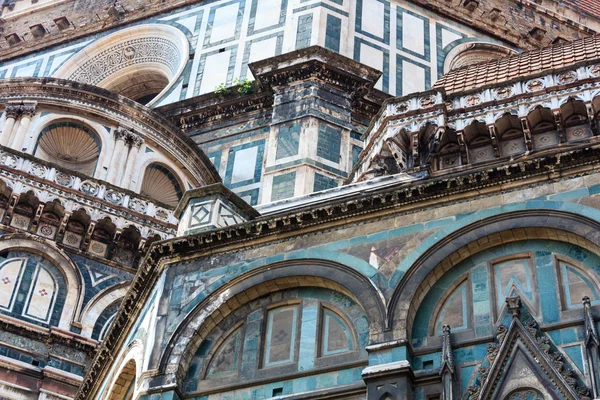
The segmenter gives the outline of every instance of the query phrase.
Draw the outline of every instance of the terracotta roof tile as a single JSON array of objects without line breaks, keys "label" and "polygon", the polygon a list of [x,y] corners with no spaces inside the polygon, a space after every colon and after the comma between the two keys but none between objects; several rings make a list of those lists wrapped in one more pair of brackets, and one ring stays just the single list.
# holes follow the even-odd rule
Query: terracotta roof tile
[{"label": "terracotta roof tile", "polygon": [[[584,62],[600,61],[600,34],[578,40],[518,54],[485,63],[467,66],[453,70],[443,76],[435,83],[433,87],[443,87],[448,94],[453,93],[472,90],[486,85],[500,83],[520,77],[524,77],[540,74],[548,70],[557,69]],[[594,2],[598,1],[598,6],[600,9],[600,0],[593,0]]]},{"label": "terracotta roof tile", "polygon": [[600,18],[600,2],[597,0],[562,0],[567,4],[584,12],[595,17]]}]

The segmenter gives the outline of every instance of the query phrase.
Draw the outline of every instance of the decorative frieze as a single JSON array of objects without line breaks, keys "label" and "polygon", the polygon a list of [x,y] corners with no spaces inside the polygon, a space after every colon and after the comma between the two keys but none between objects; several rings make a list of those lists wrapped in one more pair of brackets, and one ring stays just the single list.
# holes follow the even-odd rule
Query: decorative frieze
[{"label": "decorative frieze", "polygon": [[[140,198],[131,192],[91,179],[83,180],[83,177],[61,170],[56,166],[41,162],[33,157],[15,153],[7,148],[1,148],[0,153],[0,176],[13,192],[18,194],[33,190],[40,200],[59,198],[67,211],[74,212],[83,205],[93,210],[91,217],[104,215],[109,216],[118,227],[122,228],[128,225],[135,225],[139,230],[144,238],[158,233],[164,238],[172,237],[175,232],[174,226],[178,223],[172,211],[155,205],[152,201]],[[29,225],[29,221],[25,221],[23,216],[14,216],[11,225],[22,230]],[[81,243],[81,239],[69,234],[63,240],[66,244],[76,247]],[[50,232],[41,235],[49,238]]]},{"label": "decorative frieze", "polygon": [[[513,82],[508,85],[504,82],[492,87],[486,87],[469,94],[446,95],[442,89],[435,89],[431,91],[388,100],[365,134],[366,145],[359,164],[350,180],[355,181],[366,179],[374,169],[394,151],[387,143],[400,132],[407,132],[407,136],[417,134],[421,145],[418,156],[425,160],[441,138],[436,136],[434,142],[429,142],[430,137],[423,131],[428,124],[461,133],[476,121],[493,127],[506,113],[527,121],[529,114],[537,108],[549,109],[553,113],[556,129],[543,132],[530,130],[526,122],[520,136],[501,137],[490,132],[489,143],[482,142],[455,144],[466,148],[460,149],[468,162],[460,165],[481,163],[498,157],[519,156],[533,150],[548,149],[562,142],[574,142],[593,139],[598,105],[591,101],[598,96],[600,88],[600,65],[593,65]],[[583,113],[589,123],[575,123],[571,121],[564,127],[562,107],[570,101],[580,101],[587,110]],[[455,168],[456,163],[445,168]]]}]

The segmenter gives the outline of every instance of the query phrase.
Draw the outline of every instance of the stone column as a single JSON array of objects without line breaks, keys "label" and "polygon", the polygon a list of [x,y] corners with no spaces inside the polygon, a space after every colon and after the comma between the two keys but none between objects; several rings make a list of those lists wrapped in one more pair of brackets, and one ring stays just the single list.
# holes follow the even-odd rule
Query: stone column
[{"label": "stone column", "polygon": [[133,173],[136,169],[137,158],[140,150],[141,145],[143,144],[144,140],[141,136],[134,134],[129,135],[129,140],[131,147],[126,163],[126,167],[120,182],[120,186],[124,188],[133,190],[132,179]]},{"label": "stone column", "polygon": [[12,139],[10,147],[18,151],[22,150],[22,145],[27,134],[29,125],[36,111],[36,105],[20,105],[21,111],[21,119],[16,133]]},{"label": "stone column", "polygon": [[109,167],[106,179],[109,183],[112,183],[118,185],[119,181],[120,173],[123,168],[123,159],[126,154],[126,140],[127,132],[121,129],[114,131],[115,145]]},{"label": "stone column", "polygon": [[7,105],[5,109],[6,118],[3,130],[0,136],[0,145],[4,146],[8,146],[12,131],[13,131],[16,119],[17,119],[20,113],[20,107],[17,105]]}]

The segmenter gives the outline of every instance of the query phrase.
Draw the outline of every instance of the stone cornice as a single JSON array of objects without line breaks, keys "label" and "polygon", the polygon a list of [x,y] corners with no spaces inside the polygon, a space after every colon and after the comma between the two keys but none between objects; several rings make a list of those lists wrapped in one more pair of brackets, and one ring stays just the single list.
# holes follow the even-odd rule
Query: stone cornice
[{"label": "stone cornice", "polygon": [[381,73],[369,67],[318,46],[313,46],[253,63],[249,65],[256,79],[250,94],[239,94],[237,85],[226,89],[227,93],[210,93],[157,108],[156,111],[168,118],[183,130],[189,132],[201,127],[205,129],[214,124],[236,124],[236,118],[248,119],[257,114],[269,112],[274,105],[274,87],[288,86],[292,83],[309,79],[316,79],[326,84],[352,94],[352,117],[369,121],[379,110],[382,102],[392,96],[373,88]]},{"label": "stone cornice", "polygon": [[336,87],[347,93],[351,93],[352,98],[362,98],[372,89],[382,73],[375,69],[333,52],[319,46],[313,46],[293,51],[288,53],[249,64],[249,68],[261,87],[271,90],[279,86],[286,86],[293,82],[311,79],[317,79],[331,86]]},{"label": "stone cornice", "polygon": [[11,333],[49,345],[58,344],[66,346],[72,349],[81,351],[89,355],[94,355],[98,347],[98,342],[79,336],[70,332],[61,331],[54,328],[43,328],[36,325],[28,324],[10,317],[2,315],[0,318],[0,330]]},{"label": "stone cornice", "polygon": [[184,135],[164,117],[132,100],[103,89],[97,87],[60,79],[48,78],[12,78],[0,81],[0,103],[8,103],[17,101],[37,101],[39,106],[48,106],[61,108],[99,116],[127,127],[132,128],[146,140],[154,143],[177,161],[186,167],[199,186],[222,181],[220,177],[208,158],[191,139]]},{"label": "stone cornice", "polygon": [[234,250],[323,229],[347,224],[349,220],[358,221],[376,218],[390,213],[409,212],[443,202],[448,203],[505,191],[509,189],[570,176],[580,176],[597,170],[600,159],[600,145],[583,144],[549,154],[530,156],[514,162],[500,162],[485,167],[375,190],[366,194],[352,194],[327,203],[293,210],[256,219],[252,221],[223,229],[156,243],[151,248],[142,263],[111,329],[106,336],[103,348],[94,361],[77,395],[77,399],[83,400],[95,396],[110,367],[109,362],[120,349],[153,287],[168,264],[183,259]]}]

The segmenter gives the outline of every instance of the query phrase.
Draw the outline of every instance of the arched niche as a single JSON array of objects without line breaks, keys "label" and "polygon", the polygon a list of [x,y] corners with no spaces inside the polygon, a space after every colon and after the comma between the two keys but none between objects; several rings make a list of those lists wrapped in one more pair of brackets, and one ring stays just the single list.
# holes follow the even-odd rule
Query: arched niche
[{"label": "arched niche", "polygon": [[160,202],[174,207],[177,205],[183,194],[182,185],[176,175],[168,168],[158,163],[151,163],[146,168],[144,172],[144,177],[141,186],[140,194],[151,198]]},{"label": "arched niche", "polygon": [[[208,333],[216,326],[216,319],[208,318],[215,310],[219,309],[220,318],[225,318],[237,308],[233,304],[243,305],[260,297],[260,293],[303,287],[319,287],[332,289],[349,297],[365,310],[368,321],[368,339],[370,344],[382,341],[385,316],[383,296],[368,278],[357,271],[342,264],[324,260],[310,259],[302,259],[271,264],[248,272],[232,279],[194,307],[187,317],[183,320],[171,337],[164,351],[156,354],[160,359],[157,369],[162,372],[166,372],[164,379],[176,378],[171,373],[175,374],[180,381],[184,380],[193,357]],[[185,335],[192,331],[199,332],[191,337]],[[219,307],[227,301],[227,310]],[[335,276],[335,282],[330,279]]]},{"label": "arched niche", "polygon": [[463,67],[491,61],[512,55],[517,54],[515,51],[505,46],[491,43],[481,42],[467,42],[454,47],[446,56],[443,70],[445,74],[452,70]]},{"label": "arched niche", "polygon": [[189,57],[189,43],[183,32],[171,26],[163,24],[144,24],[121,30],[98,40],[86,47],[69,60],[53,76],[101,87],[123,95],[148,106],[152,105],[166,93],[182,73]]},{"label": "arched niche", "polygon": [[45,127],[38,136],[34,151],[34,155],[39,158],[56,164],[68,169],[80,172],[89,176],[93,176],[96,169],[102,146],[101,141],[96,132],[84,124],[77,121],[73,121],[64,120],[54,122]]}]

